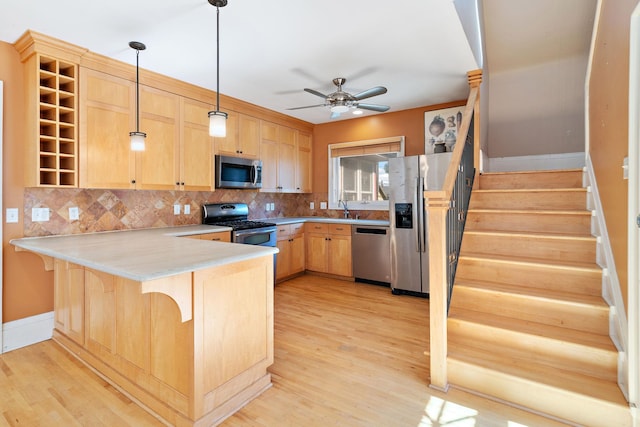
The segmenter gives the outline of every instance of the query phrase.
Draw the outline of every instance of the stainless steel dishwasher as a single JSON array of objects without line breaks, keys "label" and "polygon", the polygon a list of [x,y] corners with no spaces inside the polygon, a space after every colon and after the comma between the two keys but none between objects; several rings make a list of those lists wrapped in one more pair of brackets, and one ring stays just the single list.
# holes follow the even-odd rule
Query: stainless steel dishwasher
[{"label": "stainless steel dishwasher", "polygon": [[391,272],[390,265],[390,239],[389,228],[384,226],[368,226],[352,225],[352,251],[353,273],[356,281],[384,285],[389,285]]}]

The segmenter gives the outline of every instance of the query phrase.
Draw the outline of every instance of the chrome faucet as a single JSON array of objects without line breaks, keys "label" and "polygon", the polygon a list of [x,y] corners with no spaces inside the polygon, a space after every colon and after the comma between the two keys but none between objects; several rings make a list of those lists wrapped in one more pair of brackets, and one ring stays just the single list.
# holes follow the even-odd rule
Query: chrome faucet
[{"label": "chrome faucet", "polygon": [[347,201],[343,200],[339,200],[338,207],[342,203],[344,210],[343,214],[345,219],[349,218],[349,211],[347,205]]}]

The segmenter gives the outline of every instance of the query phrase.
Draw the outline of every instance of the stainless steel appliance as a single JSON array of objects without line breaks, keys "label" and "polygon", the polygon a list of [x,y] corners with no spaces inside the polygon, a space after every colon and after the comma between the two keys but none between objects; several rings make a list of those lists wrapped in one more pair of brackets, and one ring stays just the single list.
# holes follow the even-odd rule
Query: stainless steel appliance
[{"label": "stainless steel appliance", "polygon": [[391,269],[390,268],[390,239],[389,227],[379,226],[364,226],[352,225],[352,251],[353,273],[355,280],[360,282],[376,284],[388,286],[390,282]]},{"label": "stainless steel appliance", "polygon": [[248,205],[244,203],[216,203],[203,205],[202,223],[212,225],[224,226],[232,228],[231,241],[236,243],[275,247],[277,242],[276,237],[276,225],[272,223],[248,220]]},{"label": "stainless steel appliance", "polygon": [[451,157],[451,152],[431,155],[409,156],[389,159],[389,177],[390,187],[389,194],[390,218],[391,278],[391,289],[394,294],[407,293],[422,296],[428,296],[429,290],[429,262],[428,233],[425,215],[423,192],[427,189],[440,189]]},{"label": "stainless steel appliance", "polygon": [[262,162],[259,160],[234,157],[230,156],[215,155],[215,188],[222,188],[249,189],[258,189],[262,187]]}]

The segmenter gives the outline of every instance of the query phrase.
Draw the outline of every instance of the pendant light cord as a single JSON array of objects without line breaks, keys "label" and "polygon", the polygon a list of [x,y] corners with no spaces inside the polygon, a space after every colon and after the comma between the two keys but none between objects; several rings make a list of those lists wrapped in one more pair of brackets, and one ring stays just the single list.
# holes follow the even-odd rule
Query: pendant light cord
[{"label": "pendant light cord", "polygon": [[216,35],[217,43],[216,51],[217,61],[216,66],[217,72],[216,81],[217,79],[216,100],[216,111],[219,111],[220,99],[219,81],[220,69],[219,62],[220,64],[220,51],[219,34],[220,30],[219,19],[219,6],[216,6],[217,23],[216,24],[217,31]]},{"label": "pendant light cord", "polygon": [[139,115],[140,117],[139,108],[139,49],[136,49],[136,132],[140,133],[139,132]]}]

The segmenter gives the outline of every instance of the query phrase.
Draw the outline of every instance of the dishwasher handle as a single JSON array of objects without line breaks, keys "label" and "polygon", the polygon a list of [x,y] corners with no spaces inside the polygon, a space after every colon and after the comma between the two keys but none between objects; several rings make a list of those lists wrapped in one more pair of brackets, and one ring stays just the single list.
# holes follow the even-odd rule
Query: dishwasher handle
[{"label": "dishwasher handle", "polygon": [[356,233],[359,234],[371,234],[386,235],[387,233],[387,229],[373,228],[356,227]]}]

